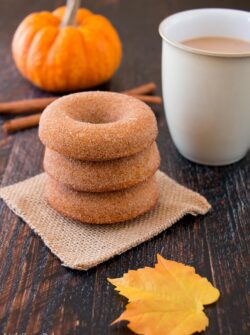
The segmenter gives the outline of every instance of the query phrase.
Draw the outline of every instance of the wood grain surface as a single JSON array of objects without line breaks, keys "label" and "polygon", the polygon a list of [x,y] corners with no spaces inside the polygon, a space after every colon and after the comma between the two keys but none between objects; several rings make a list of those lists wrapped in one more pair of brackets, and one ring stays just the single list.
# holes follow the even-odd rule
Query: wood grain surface
[{"label": "wood grain surface", "polygon": [[[213,211],[205,217],[186,217],[173,227],[151,240],[87,272],[73,271],[63,267],[58,260],[24,222],[15,216],[1,200],[0,205],[0,334],[79,334],[83,335],[132,334],[123,323],[114,327],[110,326],[111,321],[119,315],[125,306],[126,300],[116,294],[105,278],[120,276],[128,270],[154,264],[158,252],[165,257],[194,266],[200,274],[208,277],[221,292],[221,298],[217,304],[206,309],[210,322],[206,335],[250,335],[249,309],[250,305],[250,278],[249,274],[250,222],[250,155],[238,163],[230,166],[218,168],[207,167],[194,164],[181,157],[173,145],[166,124],[162,105],[155,109],[160,131],[158,141],[162,159],[161,169],[179,182],[203,194],[212,203]],[[124,54],[122,66],[112,80],[101,88],[119,91],[150,81],[156,81],[159,88],[157,93],[161,94],[160,86],[161,66],[161,42],[158,32],[158,25],[163,18],[178,11],[201,7],[221,7],[238,8],[250,10],[250,0],[203,0],[89,0],[83,2],[87,7],[110,18],[119,31],[123,42]],[[64,1],[48,0],[39,1],[27,0],[0,0],[0,101],[37,97],[44,97],[50,95],[35,88],[21,77],[15,68],[11,57],[10,48],[12,36],[20,20],[32,11],[49,10],[61,5]],[[32,176],[42,171],[43,147],[38,138],[36,128],[7,137],[1,131],[0,136],[0,171],[1,185],[8,185]]]}]

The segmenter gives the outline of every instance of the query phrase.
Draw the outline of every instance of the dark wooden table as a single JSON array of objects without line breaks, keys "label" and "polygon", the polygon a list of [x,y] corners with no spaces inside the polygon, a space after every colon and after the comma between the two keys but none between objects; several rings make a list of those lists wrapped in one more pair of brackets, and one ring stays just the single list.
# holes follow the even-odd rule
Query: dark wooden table
[{"label": "dark wooden table", "polygon": [[[249,309],[250,305],[249,261],[250,189],[250,155],[238,163],[227,167],[215,168],[196,165],[182,158],[176,150],[170,138],[162,107],[155,108],[160,132],[158,140],[162,158],[161,169],[179,182],[205,195],[213,207],[213,211],[205,217],[186,217],[173,227],[151,240],[87,272],[73,271],[63,267],[58,260],[24,222],[15,216],[1,200],[0,205],[0,334],[75,334],[94,335],[117,334],[132,334],[123,324],[110,328],[110,323],[124,308],[126,300],[118,296],[105,278],[121,276],[127,270],[154,264],[158,252],[167,258],[193,265],[201,275],[208,277],[221,292],[221,298],[217,304],[206,309],[210,322],[206,335],[250,335]],[[160,94],[161,72],[161,41],[158,35],[158,25],[163,18],[175,12],[201,6],[238,8],[250,10],[250,0],[206,0],[202,1],[194,0],[89,0],[83,2],[87,7],[110,18],[119,31],[123,42],[124,52],[123,65],[106,88],[118,91],[152,80],[158,83]],[[0,0],[0,101],[46,96],[47,94],[34,88],[19,75],[12,61],[10,50],[11,39],[17,25],[26,14],[35,11],[53,9],[64,2],[53,0],[34,1],[30,0]],[[42,171],[43,146],[39,141],[36,128],[7,137],[1,131],[0,144],[0,171],[1,185],[8,185],[32,176]]]}]

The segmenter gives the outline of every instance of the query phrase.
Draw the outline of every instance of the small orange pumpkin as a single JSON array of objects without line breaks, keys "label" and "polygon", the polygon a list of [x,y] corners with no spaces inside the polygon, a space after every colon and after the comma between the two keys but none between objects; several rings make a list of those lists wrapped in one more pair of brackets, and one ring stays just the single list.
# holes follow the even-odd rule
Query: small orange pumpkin
[{"label": "small orange pumpkin", "polygon": [[121,43],[117,32],[108,19],[100,15],[96,15],[84,8],[78,9],[79,4],[79,0],[68,0],[67,8],[61,7],[52,12],[46,12],[34,13],[26,17],[19,26],[14,36],[12,44],[12,53],[17,67],[23,76],[37,86],[42,89],[54,92],[73,91],[93,87],[105,82],[110,79],[120,64],[122,52]]}]

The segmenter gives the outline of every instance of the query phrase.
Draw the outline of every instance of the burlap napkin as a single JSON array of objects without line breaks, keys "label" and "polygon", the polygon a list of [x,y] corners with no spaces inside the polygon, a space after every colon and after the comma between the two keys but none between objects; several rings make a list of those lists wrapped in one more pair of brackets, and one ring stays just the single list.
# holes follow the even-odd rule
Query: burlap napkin
[{"label": "burlap napkin", "polygon": [[209,204],[204,197],[178,184],[167,176],[162,172],[158,171],[157,176],[161,189],[161,194],[159,202],[155,209],[144,215],[136,219],[122,223],[110,225],[97,225],[83,224],[65,217],[59,214],[48,205],[44,197],[45,174],[41,174],[34,177],[10,186],[0,189],[0,197],[5,200],[8,206],[19,216],[41,237],[43,241],[54,254],[62,261],[63,265],[75,269],[86,270],[103,262],[116,255],[120,254],[133,247],[155,236],[172,225],[178,220],[188,213],[194,215],[207,213],[210,208]]}]

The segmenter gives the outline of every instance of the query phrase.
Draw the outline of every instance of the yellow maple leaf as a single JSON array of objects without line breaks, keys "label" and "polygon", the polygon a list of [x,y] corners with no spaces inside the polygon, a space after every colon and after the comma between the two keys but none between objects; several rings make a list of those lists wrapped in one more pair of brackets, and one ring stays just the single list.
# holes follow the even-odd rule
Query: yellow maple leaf
[{"label": "yellow maple leaf", "polygon": [[159,255],[157,256],[158,262],[154,268],[146,267],[141,269],[128,271],[123,277],[114,279],[107,279],[114,285],[121,295],[125,296],[129,300],[126,309],[114,323],[124,320],[129,321],[128,327],[136,333],[146,335],[188,335],[205,330],[208,325],[208,319],[203,310],[203,306],[215,302],[219,297],[219,292],[207,279],[196,274],[194,268],[174,261],[167,260]]}]

